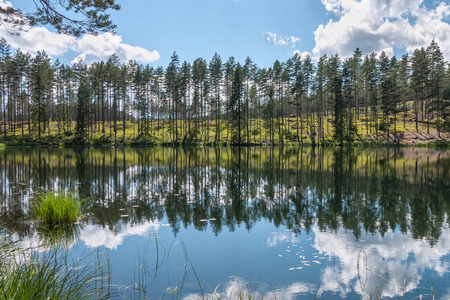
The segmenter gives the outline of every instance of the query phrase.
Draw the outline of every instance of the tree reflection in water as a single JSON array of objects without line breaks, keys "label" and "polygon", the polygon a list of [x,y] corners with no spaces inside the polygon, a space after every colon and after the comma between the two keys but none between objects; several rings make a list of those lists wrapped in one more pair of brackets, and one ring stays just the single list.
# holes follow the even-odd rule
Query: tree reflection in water
[{"label": "tree reflection in water", "polygon": [[[265,283],[271,284],[271,272],[287,284],[269,292],[284,299],[307,293],[325,297],[332,295],[349,296],[353,290],[359,296],[378,290],[377,296],[400,296],[421,286],[426,279],[425,270],[433,270],[442,281],[447,282],[449,244],[450,236],[448,226],[450,183],[450,152],[429,149],[361,148],[347,149],[254,147],[250,148],[182,148],[48,149],[3,150],[0,154],[0,205],[1,225],[16,236],[25,248],[47,241],[64,239],[57,244],[69,248],[79,241],[90,249],[101,247],[116,250],[118,256],[128,235],[146,237],[151,232],[161,233],[163,227],[170,226],[174,237],[178,236],[186,227],[205,232],[212,231],[217,237],[225,236],[224,232],[244,230],[251,232],[259,224],[270,222],[276,227],[285,228],[267,238],[264,253],[257,254],[266,261],[258,266],[263,274],[270,274]],[[30,219],[34,191],[55,190],[74,192],[84,200],[85,219],[72,232],[47,234],[32,222],[22,222]],[[311,274],[305,263],[302,267],[295,251],[283,253],[283,258],[271,259],[271,250],[300,249],[312,248],[315,253],[298,253],[317,269]],[[244,279],[224,283],[223,296],[234,289],[235,284],[248,286]],[[300,270],[311,277],[301,281],[289,274]],[[193,255],[206,256],[198,247]],[[245,247],[259,247],[251,240]],[[209,260],[218,270],[221,263]],[[225,274],[222,280],[236,274]],[[122,268],[132,265],[127,261]],[[244,250],[239,256],[247,257]]]},{"label": "tree reflection in water", "polygon": [[[123,224],[137,224],[167,216],[175,237],[181,227],[193,226],[200,231],[205,230],[208,222],[217,236],[224,229],[232,231],[243,224],[250,231],[256,222],[265,219],[277,226],[284,225],[298,232],[304,230],[309,231],[315,223],[321,231],[350,230],[358,240],[363,232],[384,234],[389,230],[399,230],[403,233],[410,231],[414,239],[426,239],[431,246],[438,241],[450,207],[447,196],[450,192],[450,153],[446,151],[408,148],[404,149],[384,148],[369,149],[279,148],[255,148],[206,148],[184,149],[150,148],[98,149],[35,149],[2,151],[0,182],[1,209],[11,219],[29,218],[32,195],[37,189],[74,191],[85,201],[85,212],[94,222],[118,232]],[[26,235],[26,227],[18,226],[21,235]]]}]

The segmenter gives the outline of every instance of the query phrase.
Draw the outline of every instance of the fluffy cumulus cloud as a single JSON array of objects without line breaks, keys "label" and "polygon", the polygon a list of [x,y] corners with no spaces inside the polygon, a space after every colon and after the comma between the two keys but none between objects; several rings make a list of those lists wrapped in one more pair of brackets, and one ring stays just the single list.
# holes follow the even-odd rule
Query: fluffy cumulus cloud
[{"label": "fluffy cumulus cloud", "polygon": [[82,230],[80,234],[80,239],[86,246],[90,248],[94,248],[105,247],[112,250],[117,249],[117,247],[123,244],[124,240],[127,236],[149,236],[149,234],[158,232],[161,225],[159,222],[147,221],[141,224],[135,225],[126,224],[122,226],[119,231],[113,231],[107,228],[104,228],[98,225],[86,225]]},{"label": "fluffy cumulus cloud", "polygon": [[344,57],[350,56],[358,46],[365,53],[385,51],[389,55],[393,54],[395,48],[400,48],[410,52],[417,48],[426,47],[434,39],[438,42],[443,52],[447,55],[446,59],[450,59],[450,25],[448,21],[450,14],[450,5],[445,1],[434,3],[432,7],[424,4],[424,0],[322,0],[322,3],[327,11],[337,17],[336,21],[330,19],[328,23],[320,25],[315,32],[315,46],[312,52],[317,57],[321,55],[338,53]]},{"label": "fluffy cumulus cloud", "polygon": [[378,234],[368,236],[356,243],[352,234],[343,229],[333,232],[323,232],[314,227],[315,239],[313,246],[322,254],[339,258],[339,266],[329,265],[323,270],[318,297],[324,292],[329,291],[340,294],[342,297],[346,297],[350,291],[354,290],[365,298],[374,293],[383,297],[402,297],[404,293],[418,289],[423,278],[425,269],[435,270],[440,277],[449,273],[449,266],[446,259],[450,252],[450,231],[447,227],[442,230],[442,234],[437,244],[432,247],[424,240],[414,240],[410,233],[406,234],[391,231],[383,237]]},{"label": "fluffy cumulus cloud", "polygon": [[[105,247],[109,249],[114,250],[124,243],[125,238],[131,236],[142,236],[147,237],[157,233],[161,226],[168,226],[168,224],[162,224],[156,221],[146,221],[140,224],[120,224],[118,229],[112,230],[98,225],[90,224],[84,225],[80,227],[79,240],[84,243],[87,247],[92,249],[94,248]],[[44,252],[49,250],[53,247],[47,243],[37,231],[34,231],[32,235],[25,237],[20,237],[16,234],[12,235],[12,239],[20,249],[26,249],[26,253],[31,253],[33,249],[39,249],[40,252]],[[72,248],[77,242],[75,239],[69,240],[64,244],[67,249]]]},{"label": "fluffy cumulus cloud", "polygon": [[264,37],[267,42],[271,44],[282,46],[290,46],[295,47],[296,42],[300,41],[300,37],[290,36],[283,36],[270,32],[266,32],[265,34],[264,32]]},{"label": "fluffy cumulus cloud", "polygon": [[301,59],[303,59],[307,57],[308,56],[312,57],[310,56],[312,56],[310,52],[306,51],[295,50],[293,53],[293,55],[297,54]]},{"label": "fluffy cumulus cloud", "polygon": [[122,61],[135,60],[147,63],[153,62],[159,59],[160,57],[159,53],[155,50],[153,51],[149,51],[141,47],[137,47],[122,43],[122,38],[118,35],[114,35],[110,33],[105,33],[97,36],[89,35],[85,35],[73,45],[73,50],[82,53],[72,61],[76,62],[81,59],[88,63],[103,60],[116,52],[121,60]]},{"label": "fluffy cumulus cloud", "polygon": [[[304,282],[297,282],[270,292],[277,295],[276,299],[296,299],[300,297],[315,294],[319,297],[332,293],[339,295],[343,298],[349,298],[353,291],[357,293],[364,299],[374,295],[390,298],[403,297],[406,292],[425,293],[431,291],[424,288],[427,278],[425,274],[427,270],[434,270],[437,274],[433,278],[448,276],[450,269],[447,259],[450,254],[450,230],[447,223],[442,228],[439,240],[432,248],[426,240],[415,240],[410,232],[406,234],[396,231],[388,231],[383,237],[379,234],[367,234],[357,242],[353,234],[344,228],[331,232],[320,230],[316,224],[312,227],[313,237],[304,238],[294,235],[290,232],[274,232],[267,238],[266,247],[277,247],[283,244],[290,245],[293,252],[310,246],[318,251],[309,255],[302,251],[307,261],[315,259],[322,261],[320,283]],[[259,294],[267,296],[262,290]],[[450,289],[446,293],[450,295]]]},{"label": "fluffy cumulus cloud", "polygon": [[63,35],[51,32],[45,28],[41,27],[36,27],[30,28],[26,31],[22,31],[19,35],[12,34],[12,30],[2,26],[0,26],[0,36],[3,36],[12,47],[28,52],[37,53],[35,52],[45,50],[46,53],[50,55],[59,55],[67,52],[76,41],[76,38],[67,35]]},{"label": "fluffy cumulus cloud", "polygon": [[[85,35],[78,39],[72,36],[52,32],[43,27],[31,27],[24,25],[21,31],[3,22],[0,28],[0,36],[4,37],[10,45],[14,48],[33,53],[44,50],[48,55],[60,55],[72,51],[78,55],[72,62],[77,62],[81,59],[88,63],[107,59],[112,53],[117,53],[122,62],[130,60],[136,60],[145,63],[149,63],[157,60],[161,57],[156,50],[150,51],[141,47],[133,46],[123,43],[121,35],[114,35],[110,33],[100,34],[96,36],[92,35]],[[11,2],[0,0],[0,7],[3,8],[11,7]],[[5,17],[0,14],[0,17]]]}]

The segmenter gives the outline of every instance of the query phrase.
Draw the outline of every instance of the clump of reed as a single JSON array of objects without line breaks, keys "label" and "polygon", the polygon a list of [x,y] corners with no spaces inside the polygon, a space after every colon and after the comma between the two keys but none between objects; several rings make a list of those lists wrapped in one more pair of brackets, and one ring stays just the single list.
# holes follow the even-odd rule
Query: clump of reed
[{"label": "clump of reed", "polygon": [[37,218],[45,222],[50,226],[54,226],[57,225],[61,226],[70,225],[74,223],[81,214],[81,202],[79,199],[75,198],[73,194],[69,193],[59,193],[47,192],[39,195],[37,201],[35,205],[34,214]]},{"label": "clump of reed", "polygon": [[2,260],[0,264],[0,298],[5,299],[81,299],[106,299],[112,296],[110,292],[111,284],[108,285],[110,270],[106,267],[100,254],[95,255],[93,259],[85,258],[77,260],[72,260],[68,259],[67,252],[55,250],[51,250],[47,252],[40,252],[30,249],[21,249],[16,247],[15,243],[8,241],[0,236],[0,256]]}]

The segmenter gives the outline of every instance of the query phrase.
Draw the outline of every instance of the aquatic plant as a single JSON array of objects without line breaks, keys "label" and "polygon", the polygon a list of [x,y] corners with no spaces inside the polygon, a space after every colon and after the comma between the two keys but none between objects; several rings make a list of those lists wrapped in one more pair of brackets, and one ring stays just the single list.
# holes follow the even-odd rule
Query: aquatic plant
[{"label": "aquatic plant", "polygon": [[81,202],[70,193],[57,193],[47,192],[39,195],[34,211],[35,216],[39,219],[42,220],[51,226],[56,225],[69,225],[76,221],[81,213]]},{"label": "aquatic plant", "polygon": [[68,258],[67,252],[55,250],[42,253],[29,249],[21,249],[15,246],[14,242],[8,241],[3,237],[0,237],[0,255],[1,259],[0,270],[0,298],[5,299],[59,299],[106,299],[112,296],[110,290],[110,285],[108,280],[110,272],[109,268],[105,268],[103,260],[100,254],[95,255],[93,259],[89,257],[71,261]]}]

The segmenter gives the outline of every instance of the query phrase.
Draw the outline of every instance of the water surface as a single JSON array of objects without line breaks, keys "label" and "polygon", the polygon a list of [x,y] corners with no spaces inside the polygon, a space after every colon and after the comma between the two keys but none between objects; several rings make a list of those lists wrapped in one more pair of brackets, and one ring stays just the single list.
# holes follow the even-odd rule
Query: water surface
[{"label": "water surface", "polygon": [[[450,297],[450,233],[448,225],[450,206],[450,151],[408,148],[404,149],[384,148],[331,149],[254,147],[223,149],[201,148],[188,150],[161,148],[89,149],[47,149],[1,150],[0,155],[0,202],[2,212],[9,212],[3,223],[3,231],[12,234],[24,247],[40,245],[40,251],[47,251],[42,245],[51,241],[69,250],[70,255],[81,257],[100,251],[109,259],[112,272],[112,282],[123,298],[194,297],[216,291],[217,296],[229,296],[241,288],[254,294],[281,299],[313,297],[331,299],[373,297],[429,297],[433,289],[438,299]],[[51,235],[34,222],[29,222],[34,193],[40,190],[61,190],[73,192],[84,200],[85,215],[80,224],[69,232]]]}]

